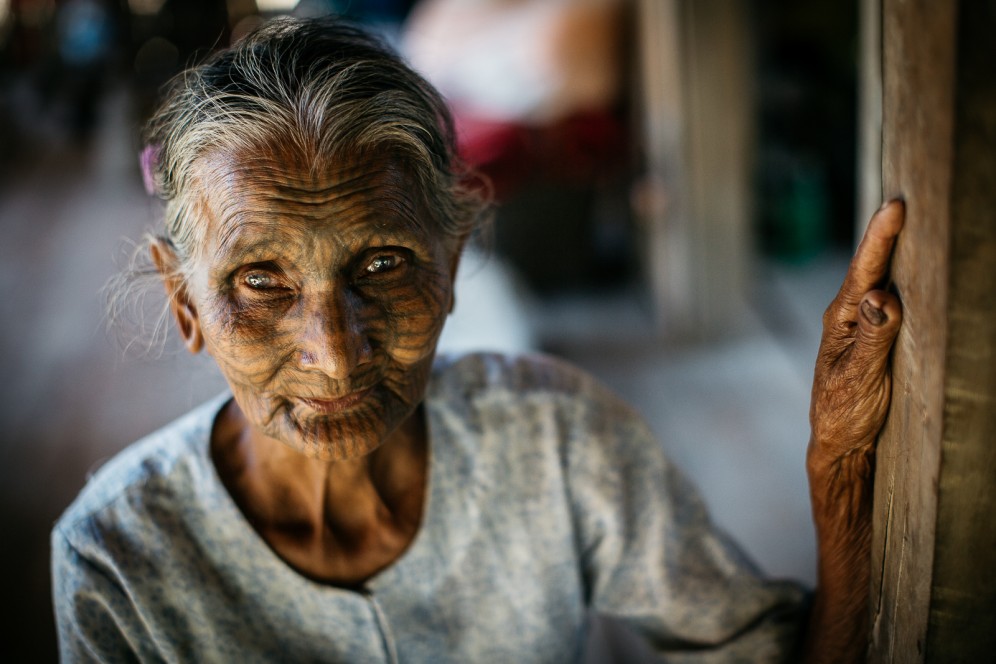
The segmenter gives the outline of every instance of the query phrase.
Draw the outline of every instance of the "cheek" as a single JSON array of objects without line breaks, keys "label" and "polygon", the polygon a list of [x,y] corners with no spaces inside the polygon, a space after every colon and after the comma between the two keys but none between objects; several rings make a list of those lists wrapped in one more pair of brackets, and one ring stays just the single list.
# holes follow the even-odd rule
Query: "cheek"
[{"label": "cheek", "polygon": [[450,286],[448,280],[440,279],[422,281],[423,286],[409,291],[392,300],[388,314],[385,318],[390,322],[387,330],[390,337],[391,354],[396,361],[409,366],[431,358],[436,348],[436,343],[444,325],[450,296]]},{"label": "cheek", "polygon": [[209,304],[202,314],[202,326],[207,349],[229,381],[233,383],[258,386],[266,383],[293,352],[292,336],[281,330],[280,317],[263,308],[237,307],[223,300]]}]

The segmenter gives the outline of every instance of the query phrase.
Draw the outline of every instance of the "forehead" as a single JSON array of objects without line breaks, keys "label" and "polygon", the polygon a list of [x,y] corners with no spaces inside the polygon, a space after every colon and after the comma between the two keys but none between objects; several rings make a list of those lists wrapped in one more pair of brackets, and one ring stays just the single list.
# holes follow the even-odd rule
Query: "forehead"
[{"label": "forehead", "polygon": [[430,226],[415,194],[414,181],[398,163],[381,155],[350,156],[319,167],[291,154],[273,150],[262,150],[249,154],[213,153],[199,159],[194,169],[196,185],[199,191],[196,214],[206,222],[204,248],[208,253],[226,254],[267,242],[287,242],[296,237],[322,235],[334,238],[345,245],[397,239],[430,241]]}]

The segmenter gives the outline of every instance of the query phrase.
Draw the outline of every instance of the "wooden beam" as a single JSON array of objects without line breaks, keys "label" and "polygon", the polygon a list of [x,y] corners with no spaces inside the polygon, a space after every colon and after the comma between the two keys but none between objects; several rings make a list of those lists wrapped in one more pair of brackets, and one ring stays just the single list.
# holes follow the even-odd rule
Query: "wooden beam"
[{"label": "wooden beam", "polygon": [[954,122],[955,126],[951,207],[952,226],[949,263],[948,330],[944,425],[932,595],[928,627],[927,661],[951,663],[991,661],[996,657],[996,461],[996,39],[996,2],[981,0],[961,0],[959,17]]},{"label": "wooden beam", "polygon": [[883,0],[883,187],[886,195],[902,194],[907,200],[907,224],[897,246],[892,276],[904,303],[904,323],[894,354],[893,406],[879,446],[875,493],[876,512],[873,537],[872,632],[869,662],[990,662],[996,649],[996,572],[996,379],[996,69],[996,8],[986,0],[935,2],[928,0]]},{"label": "wooden beam", "polygon": [[637,191],[635,213],[643,239],[642,259],[658,327],[667,332],[667,318],[680,317],[694,305],[687,260],[689,216],[683,157],[684,101],[682,40],[680,16],[680,0],[636,0],[636,13],[639,83],[637,87],[641,120],[641,146],[644,172]]},{"label": "wooden beam", "polygon": [[708,338],[730,333],[743,318],[750,273],[750,225],[752,208],[750,182],[753,141],[753,74],[747,4],[742,0],[639,0],[636,6],[640,42],[641,104],[644,112],[643,145],[647,174],[643,199],[658,203],[637,211],[646,238],[645,259],[657,317],[662,330],[670,336]]}]

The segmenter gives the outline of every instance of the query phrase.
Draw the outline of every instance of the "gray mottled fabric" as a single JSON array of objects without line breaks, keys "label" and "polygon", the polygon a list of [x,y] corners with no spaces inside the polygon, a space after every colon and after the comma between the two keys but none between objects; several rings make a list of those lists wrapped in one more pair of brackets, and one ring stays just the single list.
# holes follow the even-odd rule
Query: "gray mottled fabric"
[{"label": "gray mottled fabric", "polygon": [[580,659],[588,610],[618,618],[642,634],[670,662],[780,661],[788,657],[802,620],[802,592],[794,584],[765,582],[711,525],[696,492],[668,462],[640,418],[586,376],[552,359],[475,355],[438,363],[426,400],[430,437],[429,494],[421,530],[404,555],[357,592],[316,584],[289,568],[251,528],[221,484],[208,454],[212,421],[229,396],[218,397],[124,451],[100,470],[57,524],[52,534],[54,594],[61,650],[64,661],[231,662],[571,662]]}]

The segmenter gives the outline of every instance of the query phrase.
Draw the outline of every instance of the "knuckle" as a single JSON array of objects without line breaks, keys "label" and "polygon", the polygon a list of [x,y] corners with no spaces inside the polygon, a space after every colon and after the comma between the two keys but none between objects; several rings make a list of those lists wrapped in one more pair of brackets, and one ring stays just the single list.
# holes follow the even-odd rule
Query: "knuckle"
[{"label": "knuckle", "polygon": [[822,321],[824,329],[831,327],[834,323],[836,319],[836,313],[838,309],[838,300],[835,298],[825,309],[822,317]]}]

